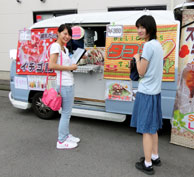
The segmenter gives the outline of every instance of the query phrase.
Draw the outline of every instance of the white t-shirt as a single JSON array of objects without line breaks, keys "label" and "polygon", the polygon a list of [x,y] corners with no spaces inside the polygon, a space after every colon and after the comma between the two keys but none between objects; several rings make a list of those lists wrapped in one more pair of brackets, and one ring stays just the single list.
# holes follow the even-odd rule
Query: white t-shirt
[{"label": "white t-shirt", "polygon": [[[50,50],[50,55],[56,53],[60,54],[58,56],[57,64],[61,65],[61,53],[62,55],[62,65],[65,66],[70,66],[71,64],[71,60],[69,56],[69,52],[67,48],[65,47],[64,46],[65,52],[61,50],[61,45],[56,42],[52,44]],[[73,73],[70,71],[62,71],[62,86],[70,86],[74,84],[74,82]],[[59,70],[55,70],[55,71],[57,75],[57,85],[60,85],[60,72]]]},{"label": "white t-shirt", "polygon": [[144,44],[142,55],[141,57],[142,57],[148,61],[149,62],[147,70],[143,78],[140,79],[138,87],[138,91],[142,93],[151,95],[155,95],[161,92],[161,87],[163,72],[163,49],[159,41],[152,39],[154,40],[149,41]]}]

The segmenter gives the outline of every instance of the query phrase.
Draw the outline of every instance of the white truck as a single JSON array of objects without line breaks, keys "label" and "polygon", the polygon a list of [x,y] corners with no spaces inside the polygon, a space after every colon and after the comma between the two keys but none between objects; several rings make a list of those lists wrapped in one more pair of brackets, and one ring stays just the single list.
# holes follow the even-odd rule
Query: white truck
[{"label": "white truck", "polygon": [[128,60],[132,59],[135,52],[142,50],[143,44],[143,40],[139,42],[135,26],[135,21],[141,16],[145,14],[150,14],[155,18],[158,28],[158,39],[162,44],[165,51],[164,66],[164,74],[162,86],[162,104],[163,118],[171,119],[173,115],[174,104],[176,95],[178,74],[178,60],[180,28],[179,21],[175,20],[173,11],[143,11],[107,12],[101,13],[79,14],[61,16],[53,18],[36,23],[29,28],[20,32],[20,38],[18,42],[17,52],[11,51],[11,57],[13,60],[11,67],[10,89],[9,98],[14,107],[21,109],[27,109],[32,107],[36,115],[43,119],[51,119],[56,113],[42,103],[41,99],[44,88],[46,73],[50,72],[51,86],[55,78],[54,72],[48,70],[47,66],[48,62],[49,46],[56,38],[56,28],[62,24],[69,24],[75,28],[73,32],[74,37],[74,41],[83,46],[87,49],[88,60],[81,60],[77,70],[74,74],[75,82],[75,100],[72,113],[75,116],[91,118],[121,122],[125,120],[127,115],[131,115],[132,113],[136,90],[138,85],[137,81],[130,81],[127,66]]}]

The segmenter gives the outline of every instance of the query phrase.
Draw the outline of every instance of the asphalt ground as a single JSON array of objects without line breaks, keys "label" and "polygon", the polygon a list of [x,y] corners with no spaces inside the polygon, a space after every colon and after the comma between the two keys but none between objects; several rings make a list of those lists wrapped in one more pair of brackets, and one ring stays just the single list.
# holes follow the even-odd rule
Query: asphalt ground
[{"label": "asphalt ground", "polygon": [[[22,110],[14,108],[11,104],[8,98],[8,91],[0,90],[0,173],[0,177],[142,177],[147,176],[135,168],[135,162],[143,155],[142,144],[142,136],[136,133],[134,128],[129,127],[129,120],[123,123],[120,123],[74,117],[72,117],[70,125],[71,133],[82,138],[78,148],[71,150],[56,150],[56,145],[59,117],[49,121],[37,118],[31,110]],[[170,125],[169,120],[164,120],[164,127],[159,133],[159,152],[162,162],[162,167],[155,167],[156,172],[154,176],[159,177],[194,177],[194,150],[184,147],[176,145],[170,143]]]},{"label": "asphalt ground", "polygon": [[0,79],[0,90],[8,90],[9,92],[10,88],[10,81],[5,79]]}]

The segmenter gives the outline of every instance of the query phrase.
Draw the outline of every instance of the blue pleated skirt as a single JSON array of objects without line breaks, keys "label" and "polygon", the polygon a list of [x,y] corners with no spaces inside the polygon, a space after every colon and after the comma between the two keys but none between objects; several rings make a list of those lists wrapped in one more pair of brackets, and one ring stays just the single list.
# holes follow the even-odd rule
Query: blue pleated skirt
[{"label": "blue pleated skirt", "polygon": [[136,131],[139,133],[146,133],[155,134],[157,131],[158,130],[162,128],[162,120],[161,101],[161,95],[160,93],[156,95],[149,95],[138,92],[137,92],[135,101],[130,125],[133,127],[136,127],[137,129]]}]

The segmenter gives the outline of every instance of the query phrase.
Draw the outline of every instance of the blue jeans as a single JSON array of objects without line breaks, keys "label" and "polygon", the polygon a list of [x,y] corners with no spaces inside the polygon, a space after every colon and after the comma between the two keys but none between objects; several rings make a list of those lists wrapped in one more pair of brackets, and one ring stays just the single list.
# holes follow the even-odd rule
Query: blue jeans
[{"label": "blue jeans", "polygon": [[[72,109],[74,101],[74,85],[70,86],[61,86],[62,105],[62,109],[61,116],[59,123],[58,132],[58,141],[63,142],[65,140],[69,133],[69,127],[70,119],[72,111]],[[58,92],[60,88],[60,86],[59,85],[58,88]]]}]

